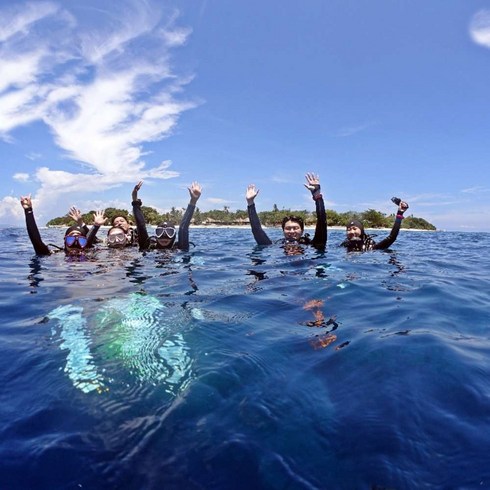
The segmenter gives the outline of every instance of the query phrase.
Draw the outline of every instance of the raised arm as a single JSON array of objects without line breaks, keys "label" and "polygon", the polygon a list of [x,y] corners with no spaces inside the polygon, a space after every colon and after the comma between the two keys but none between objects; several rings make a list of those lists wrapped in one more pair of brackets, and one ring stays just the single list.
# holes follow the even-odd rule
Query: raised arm
[{"label": "raised arm", "polygon": [[394,224],[390,233],[389,236],[374,245],[373,249],[381,250],[387,248],[393,244],[397,238],[401,225],[401,223],[404,217],[403,214],[409,207],[407,203],[403,201],[399,201],[397,213]]},{"label": "raised arm", "polygon": [[104,211],[98,210],[93,215],[94,219],[94,223],[87,235],[87,247],[91,247],[94,244],[97,232],[98,232],[99,228],[107,222],[108,218],[104,216]]},{"label": "raised arm", "polygon": [[202,193],[202,188],[200,184],[196,182],[192,182],[191,186],[188,189],[190,196],[190,200],[186,210],[179,225],[178,234],[178,240],[177,247],[183,250],[187,250],[189,247],[189,227],[195,210],[196,204]]},{"label": "raised arm", "polygon": [[254,201],[256,196],[258,195],[259,191],[254,184],[250,184],[247,188],[246,193],[247,209],[250,223],[253,235],[258,245],[269,245],[273,243],[262,228],[262,226],[256,210]]},{"label": "raised arm", "polygon": [[137,228],[138,241],[140,250],[144,250],[148,249],[149,245],[149,236],[146,227],[144,216],[141,209],[142,203],[141,199],[138,198],[138,192],[142,185],[143,181],[137,183],[132,192],[132,203],[133,215],[135,219]]},{"label": "raised arm", "polygon": [[84,221],[83,218],[81,211],[75,206],[71,206],[69,210],[68,216],[72,218],[77,224],[78,226],[84,230],[87,236],[90,230]]},{"label": "raised arm", "polygon": [[21,205],[24,209],[26,222],[26,226],[28,234],[35,251],[39,255],[50,255],[50,251],[48,247],[44,244],[41,238],[33,213],[31,195],[27,196],[22,196],[20,199]]},{"label": "raised arm", "polygon": [[315,234],[312,240],[312,245],[318,248],[324,248],[327,241],[327,221],[325,208],[323,198],[321,191],[319,176],[312,173],[307,173],[305,177],[307,182],[303,185],[312,193],[312,197],[315,202],[317,219],[316,223]]}]

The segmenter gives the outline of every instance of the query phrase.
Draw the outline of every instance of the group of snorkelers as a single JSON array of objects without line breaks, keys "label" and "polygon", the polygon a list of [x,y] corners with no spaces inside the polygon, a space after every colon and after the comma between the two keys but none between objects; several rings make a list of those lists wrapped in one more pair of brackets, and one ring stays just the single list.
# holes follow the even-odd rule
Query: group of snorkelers
[{"label": "group of snorkelers", "polygon": [[[279,241],[287,248],[302,244],[311,245],[319,249],[324,249],[327,241],[327,224],[326,213],[318,174],[307,173],[305,187],[311,192],[312,198],[315,202],[317,221],[313,238],[304,233],[304,222],[301,217],[293,216],[285,217],[282,222],[282,227],[284,238]],[[351,220],[346,227],[346,239],[340,244],[349,251],[362,251],[386,249],[395,242],[399,232],[403,218],[403,214],[409,207],[407,203],[397,198],[392,198],[393,202],[398,206],[395,222],[388,237],[378,242],[365,232],[363,224],[358,220]],[[273,243],[263,230],[257,214],[254,201],[259,191],[252,183],[246,190],[247,209],[253,235],[258,245],[268,245]]]},{"label": "group of snorkelers", "polygon": [[[114,217],[107,233],[106,243],[109,248],[120,248],[130,246],[138,246],[141,251],[153,249],[175,249],[187,250],[189,246],[189,228],[202,188],[199,183],[193,182],[189,188],[190,200],[178,228],[173,223],[162,222],[157,225],[154,236],[149,236],[142,210],[142,201],[137,196],[143,182],[139,181],[132,191],[132,207],[136,225],[136,230],[123,215]],[[327,218],[318,174],[307,173],[305,186],[310,192],[315,203],[317,220],[313,239],[304,230],[304,220],[299,216],[286,216],[282,222],[283,238],[279,241],[286,247],[297,247],[303,245],[310,245],[318,249],[324,249],[327,241]],[[346,226],[346,239],[340,244],[349,251],[363,251],[385,249],[394,243],[400,230],[403,214],[409,207],[407,203],[394,197],[394,201],[398,208],[394,224],[388,237],[378,242],[365,232],[363,224],[358,220],[353,220]],[[108,220],[102,211],[95,212],[93,225],[90,229],[83,221],[82,215],[76,207],[71,207],[69,215],[76,223],[65,231],[63,248],[54,247],[72,255],[80,254],[92,247],[97,241],[97,232]],[[259,192],[254,184],[250,184],[246,191],[247,210],[253,235],[258,245],[269,245],[273,243],[262,228],[255,206],[255,199]],[[35,251],[38,255],[47,255],[52,252],[42,240],[35,220],[30,196],[22,196],[21,202],[25,215],[28,234]]]}]

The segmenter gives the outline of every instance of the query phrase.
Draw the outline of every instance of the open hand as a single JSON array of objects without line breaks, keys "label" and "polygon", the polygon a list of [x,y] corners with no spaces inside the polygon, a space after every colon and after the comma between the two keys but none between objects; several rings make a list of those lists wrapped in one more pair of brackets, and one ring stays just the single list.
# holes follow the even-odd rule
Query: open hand
[{"label": "open hand", "polygon": [[94,225],[101,226],[105,224],[107,222],[108,218],[104,216],[104,210],[98,210],[100,211],[96,211],[93,215],[94,219]]},{"label": "open hand", "polygon": [[80,226],[83,224],[83,218],[80,210],[78,209],[74,206],[70,207],[68,215],[70,217]]},{"label": "open hand", "polygon": [[254,198],[258,195],[259,191],[260,190],[256,188],[255,184],[249,184],[246,191],[246,196],[247,204],[250,205],[254,203]]},{"label": "open hand", "polygon": [[313,173],[308,173],[305,175],[307,183],[304,184],[305,187],[313,193],[314,192],[319,189],[320,189],[320,183],[319,176]]}]

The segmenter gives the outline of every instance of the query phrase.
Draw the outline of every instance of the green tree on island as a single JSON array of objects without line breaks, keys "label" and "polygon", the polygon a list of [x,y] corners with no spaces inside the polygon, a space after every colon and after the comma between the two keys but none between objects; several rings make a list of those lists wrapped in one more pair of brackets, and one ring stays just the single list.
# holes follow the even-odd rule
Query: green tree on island
[{"label": "green tree on island", "polygon": [[[350,211],[339,213],[333,210],[326,210],[328,226],[345,226],[354,219],[358,219],[365,223],[366,228],[390,228],[395,218],[394,214],[387,215],[373,209],[369,209],[363,212]],[[246,210],[230,211],[229,206],[224,206],[222,210],[212,210],[204,212],[196,208],[192,222],[195,225],[205,224],[222,225],[248,225],[248,215]],[[301,217],[307,226],[313,226],[316,222],[316,213],[305,210],[279,209],[275,203],[271,211],[263,211],[258,213],[261,221],[265,226],[274,227],[280,226],[284,217],[293,215]],[[170,211],[161,214],[154,208],[147,206],[141,207],[146,223],[150,225],[156,225],[163,221],[178,223],[182,220],[184,209],[172,207]],[[402,221],[402,228],[409,229],[436,230],[436,227],[424,219],[415,217],[411,215]],[[130,221],[134,221],[133,216],[126,210],[111,207],[105,210],[105,214],[109,219],[109,224],[115,216],[123,216]],[[73,219],[66,215],[48,221],[47,226],[69,226],[73,224]],[[92,225],[94,210],[83,214],[83,219],[88,225]]]}]

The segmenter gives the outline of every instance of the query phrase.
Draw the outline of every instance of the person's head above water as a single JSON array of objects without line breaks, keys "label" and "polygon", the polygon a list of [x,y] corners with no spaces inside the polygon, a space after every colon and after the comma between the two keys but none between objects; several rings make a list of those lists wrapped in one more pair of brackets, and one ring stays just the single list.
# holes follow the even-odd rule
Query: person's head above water
[{"label": "person's head above water", "polygon": [[125,234],[129,231],[130,225],[126,217],[122,216],[117,216],[112,219],[112,226],[114,227],[118,227],[124,230]]},{"label": "person's head above water", "polygon": [[64,242],[64,248],[66,252],[73,253],[79,253],[86,248],[88,242],[85,231],[81,226],[75,225],[68,228],[65,233]]},{"label": "person's head above water", "polygon": [[297,216],[287,216],[283,218],[281,226],[283,230],[285,239],[291,241],[296,241],[300,239],[303,233],[304,229],[304,222],[302,218]]},{"label": "person's head above water", "polygon": [[108,247],[112,248],[116,248],[125,247],[128,243],[128,237],[125,232],[123,228],[119,226],[114,226],[108,230],[107,237],[107,243]]},{"label": "person's head above water", "polygon": [[176,236],[176,229],[174,224],[166,222],[162,222],[157,225],[155,232],[156,240],[156,244],[157,248],[164,249],[172,248],[174,244]]},{"label": "person's head above water", "polygon": [[365,235],[364,226],[361,221],[354,219],[348,223],[346,227],[346,231],[347,239],[352,241],[361,240]]}]

